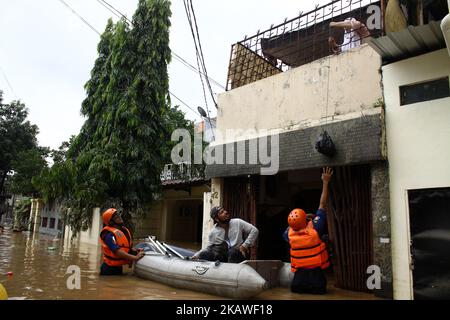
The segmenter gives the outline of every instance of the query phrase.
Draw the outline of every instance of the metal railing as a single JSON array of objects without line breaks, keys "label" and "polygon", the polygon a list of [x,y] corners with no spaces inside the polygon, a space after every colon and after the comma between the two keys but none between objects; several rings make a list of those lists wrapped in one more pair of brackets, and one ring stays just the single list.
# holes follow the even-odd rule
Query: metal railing
[{"label": "metal railing", "polygon": [[[311,62],[334,53],[341,51],[348,47],[358,46],[366,37],[378,37],[384,33],[383,23],[384,9],[384,0],[337,0],[306,13],[301,12],[299,16],[276,26],[272,26],[267,30],[260,32],[233,45],[231,51],[227,83],[227,91],[265,78]],[[353,18],[363,23],[363,27],[356,29],[345,31],[341,28],[330,28],[330,22],[341,22],[348,18]],[[332,51],[330,37],[334,39],[337,45]]]},{"label": "metal railing", "polygon": [[163,184],[169,182],[185,182],[196,181],[201,180],[205,178],[204,171],[204,165],[196,165],[184,163],[178,164],[166,164],[160,176],[160,178]]}]

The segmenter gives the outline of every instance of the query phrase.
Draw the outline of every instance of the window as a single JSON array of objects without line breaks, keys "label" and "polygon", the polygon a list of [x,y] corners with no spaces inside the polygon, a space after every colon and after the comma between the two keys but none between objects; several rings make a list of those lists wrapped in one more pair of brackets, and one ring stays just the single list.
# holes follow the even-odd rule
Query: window
[{"label": "window", "polygon": [[62,219],[58,219],[58,225],[57,229],[60,231],[62,231],[63,227],[63,220]]},{"label": "window", "polygon": [[50,224],[49,228],[52,229],[56,228],[55,227],[56,218],[55,220],[55,218],[50,218]]},{"label": "window", "polygon": [[416,84],[401,86],[400,89],[400,95],[401,105],[405,105],[414,103],[421,102],[443,98],[450,96],[449,77],[439,78],[441,79],[432,80]]},{"label": "window", "polygon": [[47,228],[48,223],[48,219],[47,217],[43,217],[42,220],[41,227],[46,228]]}]

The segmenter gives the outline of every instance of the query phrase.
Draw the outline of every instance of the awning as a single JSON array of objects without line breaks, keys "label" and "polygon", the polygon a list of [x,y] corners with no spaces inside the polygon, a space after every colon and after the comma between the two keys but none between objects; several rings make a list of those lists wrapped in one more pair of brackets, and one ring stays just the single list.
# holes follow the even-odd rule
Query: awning
[{"label": "awning", "polygon": [[441,21],[432,21],[428,24],[419,26],[410,26],[402,30],[402,31],[389,33],[385,36],[377,38],[372,38],[368,40],[369,45],[382,57],[383,62],[389,63],[403,59],[412,57],[429,52],[444,48],[445,46],[445,40],[440,25]]}]

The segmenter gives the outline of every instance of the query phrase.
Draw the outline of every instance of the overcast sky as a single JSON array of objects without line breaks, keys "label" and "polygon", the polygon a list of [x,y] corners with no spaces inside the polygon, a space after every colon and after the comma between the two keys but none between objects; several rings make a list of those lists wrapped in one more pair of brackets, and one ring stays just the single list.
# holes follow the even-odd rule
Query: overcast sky
[{"label": "overcast sky", "polygon": [[[0,88],[4,93],[4,99],[6,103],[19,98],[28,107],[30,120],[39,127],[40,133],[38,137],[40,145],[56,148],[71,136],[78,133],[84,121],[80,114],[81,103],[85,97],[84,85],[90,77],[90,72],[97,57],[97,45],[100,37],[58,0],[0,0]],[[207,68],[210,77],[225,86],[231,45],[243,39],[245,35],[255,35],[258,29],[265,30],[272,24],[282,23],[284,19],[298,16],[299,11],[308,11],[313,9],[316,3],[327,3],[331,1],[283,0],[193,0]],[[174,58],[169,67],[170,91],[196,110],[198,106],[205,106],[199,75],[194,72]],[[172,0],[172,11],[170,37],[170,46],[173,51],[191,64],[196,66],[194,47],[182,0]],[[64,0],[97,30],[102,33],[109,18],[118,19],[96,0]],[[106,0],[124,14],[131,18],[137,6],[137,0]],[[190,120],[200,121],[200,116],[172,98],[172,104],[179,104]],[[209,98],[210,115],[215,117],[215,109]],[[213,85],[213,90],[218,94],[224,90]]]}]

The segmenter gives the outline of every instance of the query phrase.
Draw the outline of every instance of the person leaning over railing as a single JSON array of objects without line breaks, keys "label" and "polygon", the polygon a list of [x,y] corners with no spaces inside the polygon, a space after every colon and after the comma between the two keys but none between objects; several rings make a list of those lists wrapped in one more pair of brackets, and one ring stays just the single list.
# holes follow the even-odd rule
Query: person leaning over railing
[{"label": "person leaning over railing", "polygon": [[360,46],[364,38],[370,37],[370,33],[368,29],[365,24],[359,21],[354,18],[350,17],[340,22],[330,22],[330,28],[339,28],[344,30],[343,44],[339,45],[337,44],[334,38],[330,36],[328,40],[331,51],[336,54]]}]

